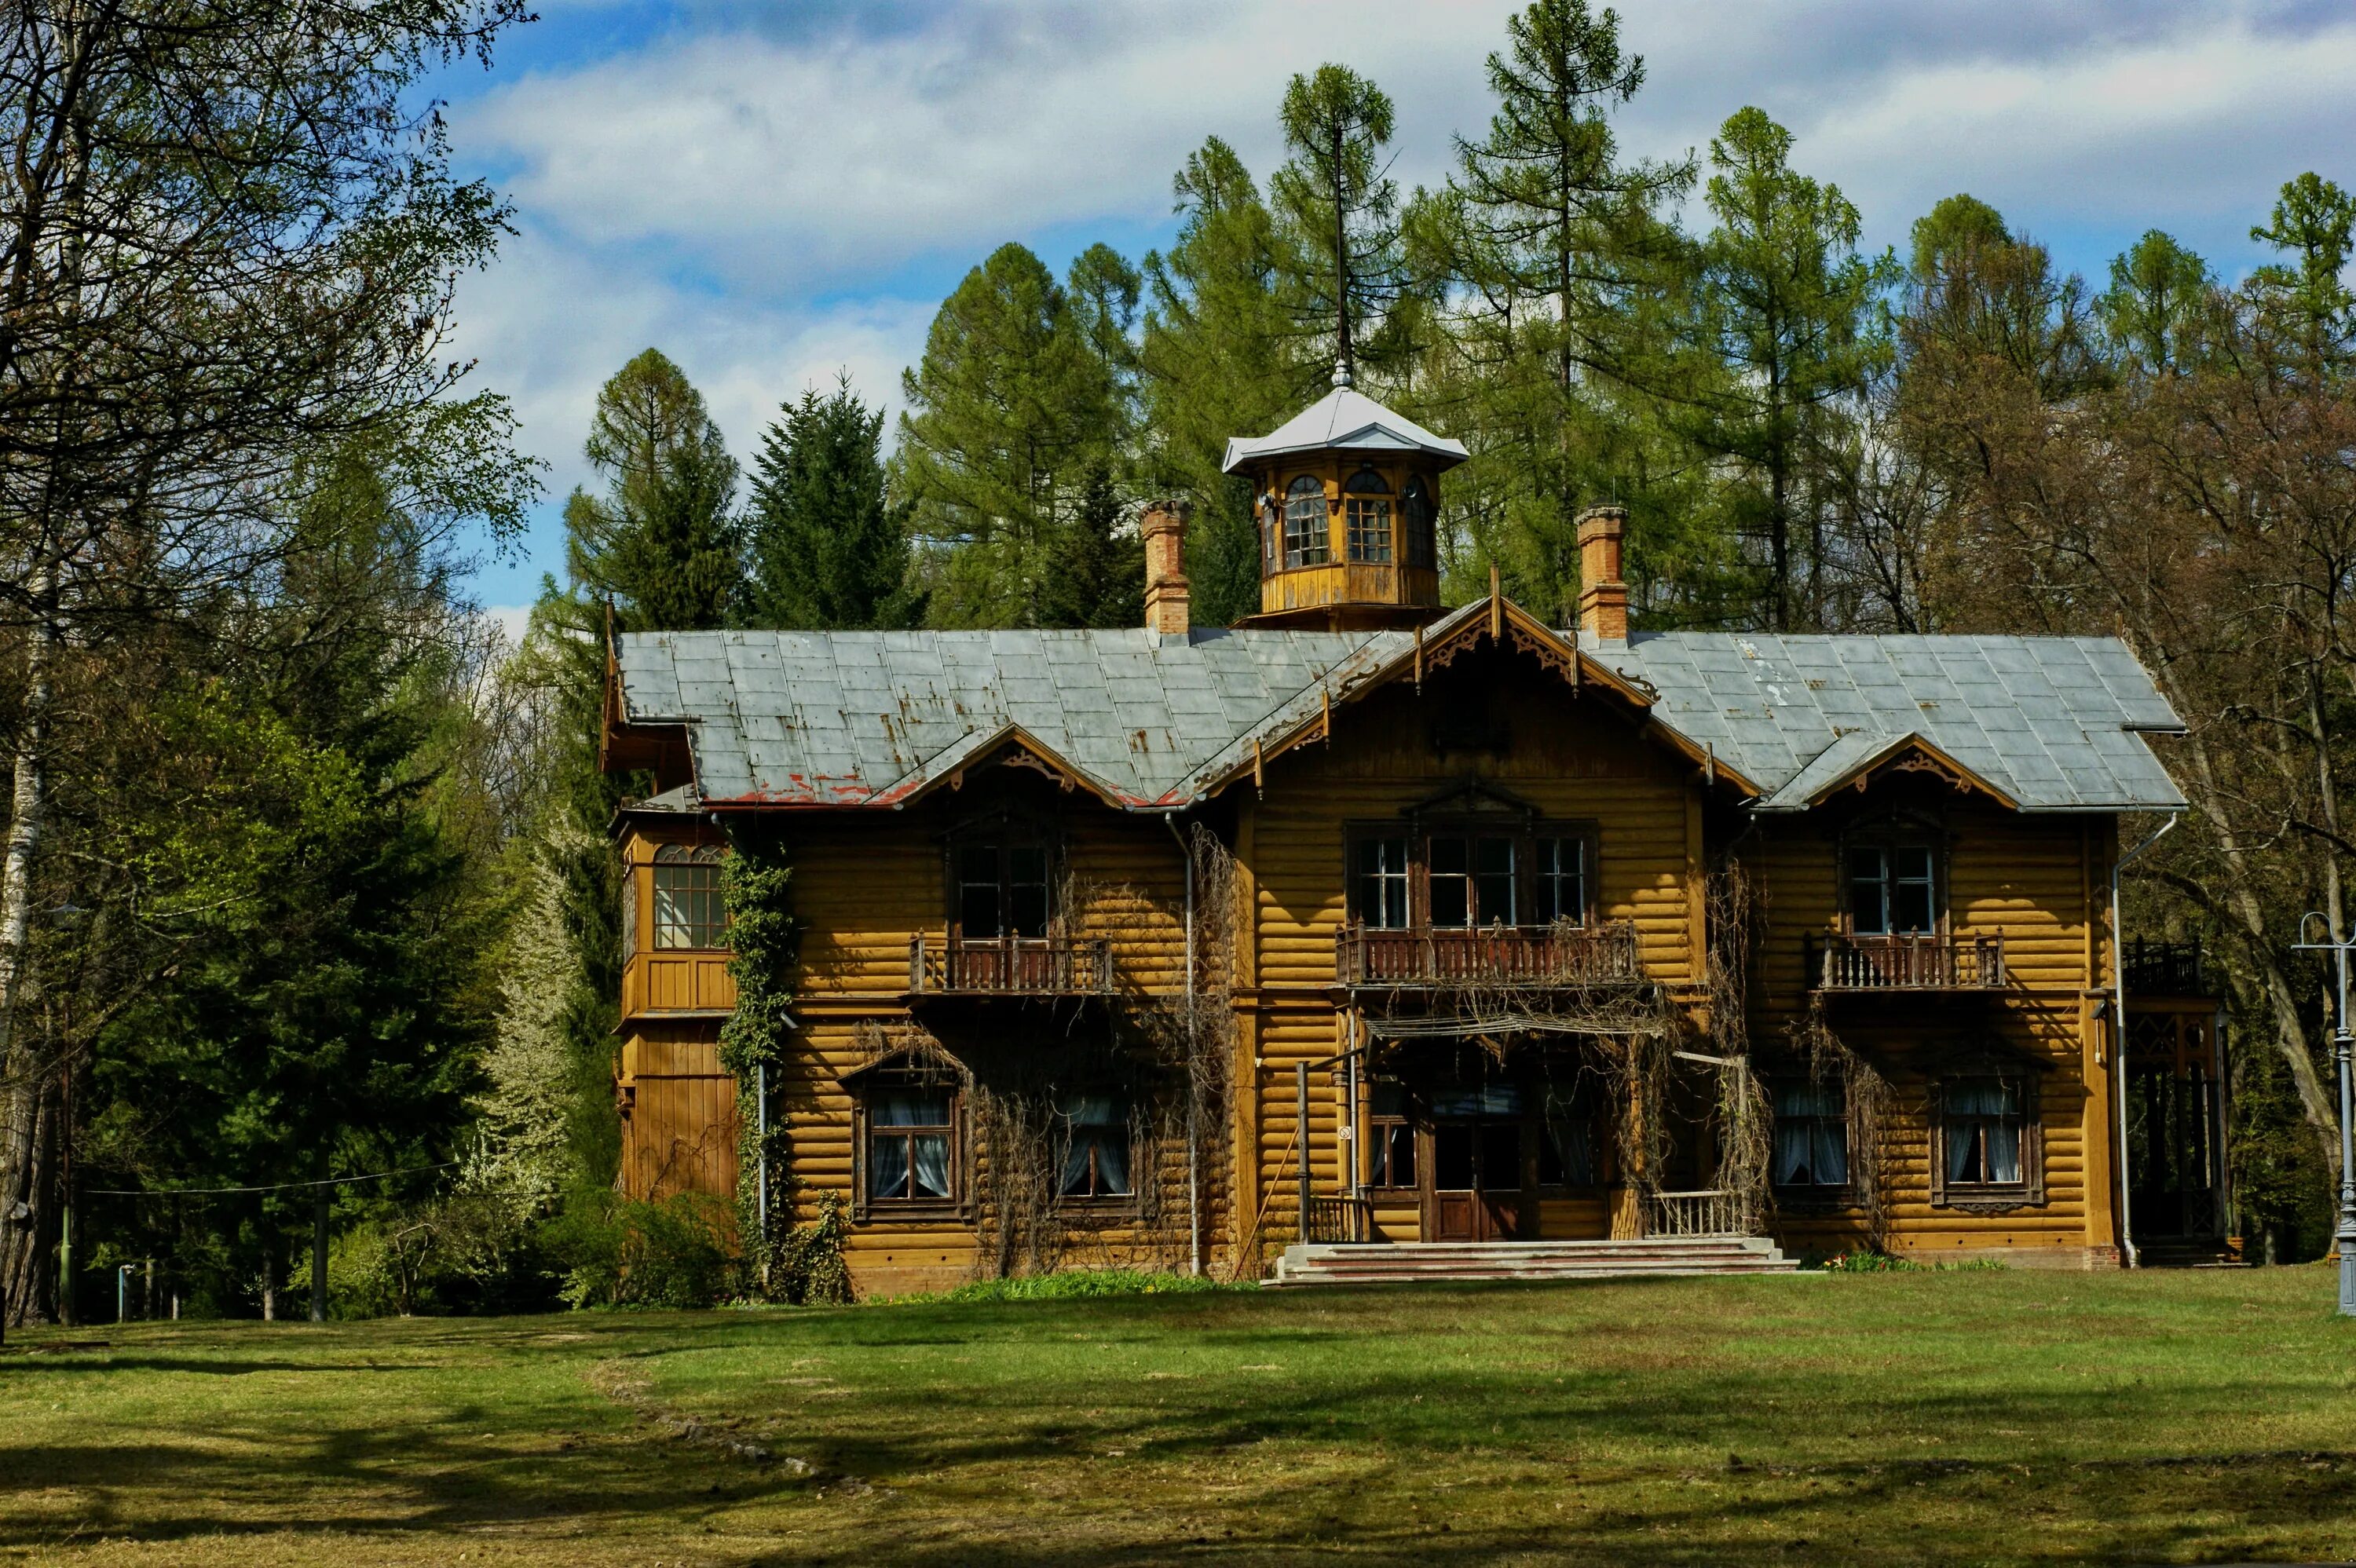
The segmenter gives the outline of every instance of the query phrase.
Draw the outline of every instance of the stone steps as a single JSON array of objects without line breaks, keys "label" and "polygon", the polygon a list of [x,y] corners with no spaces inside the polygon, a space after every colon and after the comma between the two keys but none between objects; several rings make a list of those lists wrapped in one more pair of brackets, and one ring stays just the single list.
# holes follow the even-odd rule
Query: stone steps
[{"label": "stone steps", "polygon": [[1490,1243],[1437,1243],[1296,1244],[1287,1248],[1268,1285],[1278,1287],[1461,1281],[1569,1280],[1637,1277],[1676,1277],[1797,1271],[1798,1265],[1765,1237],[1724,1237]]}]

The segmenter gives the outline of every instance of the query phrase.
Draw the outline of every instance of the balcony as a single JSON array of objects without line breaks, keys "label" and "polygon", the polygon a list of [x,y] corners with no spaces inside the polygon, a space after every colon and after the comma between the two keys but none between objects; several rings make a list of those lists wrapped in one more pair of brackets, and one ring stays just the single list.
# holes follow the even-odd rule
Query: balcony
[{"label": "balcony", "polygon": [[1336,979],[1345,987],[1407,990],[1496,987],[1567,988],[1636,984],[1644,980],[1633,922],[1619,922],[1591,927],[1551,926],[1376,929],[1349,925],[1336,934]]},{"label": "balcony", "polygon": [[910,938],[908,986],[909,997],[1048,997],[1109,995],[1113,990],[1113,969],[1108,939],[1060,937],[968,942],[951,938],[933,938],[921,933]]},{"label": "balcony", "polygon": [[624,964],[620,1012],[625,1018],[653,1017],[723,1017],[734,1007],[734,987],[727,969],[730,955],[725,950],[640,950]]},{"label": "balcony", "polygon": [[2005,985],[2005,963],[2002,933],[1988,935],[1815,936],[1809,939],[1808,970],[1812,989],[1832,993],[1994,991]]},{"label": "balcony", "polygon": [[2124,955],[2124,980],[2128,992],[2160,997],[2205,997],[2210,995],[2205,980],[2201,945],[2198,937],[2183,942],[2148,941],[2138,936],[2128,944]]}]

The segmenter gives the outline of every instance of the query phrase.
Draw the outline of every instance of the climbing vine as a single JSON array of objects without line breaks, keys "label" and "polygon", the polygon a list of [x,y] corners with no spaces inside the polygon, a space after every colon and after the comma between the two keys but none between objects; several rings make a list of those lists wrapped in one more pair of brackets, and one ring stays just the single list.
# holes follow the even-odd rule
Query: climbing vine
[{"label": "climbing vine", "polygon": [[[721,887],[729,920],[730,972],[736,994],[735,1008],[720,1033],[720,1061],[736,1083],[738,1124],[738,1219],[749,1285],[765,1295],[791,1285],[776,1273],[784,1220],[792,1211],[785,1122],[777,1115],[764,1119],[760,1093],[764,1079],[786,1061],[798,929],[786,906],[791,873],[783,835],[775,826],[755,823],[732,829],[732,852],[723,863]],[[798,1246],[790,1250],[798,1281],[812,1273]],[[766,1228],[759,1196],[766,1173],[768,1197]]]}]

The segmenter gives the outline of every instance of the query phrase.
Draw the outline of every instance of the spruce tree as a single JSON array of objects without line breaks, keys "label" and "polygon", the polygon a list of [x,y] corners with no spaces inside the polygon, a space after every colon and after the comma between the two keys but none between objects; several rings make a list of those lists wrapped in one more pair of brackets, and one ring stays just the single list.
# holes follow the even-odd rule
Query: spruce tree
[{"label": "spruce tree", "polygon": [[867,405],[855,394],[846,373],[830,394],[808,389],[798,400],[786,403],[767,432],[757,464],[748,525],[751,564],[747,621],[774,628],[848,629],[897,627],[911,624],[916,608],[908,584],[907,509],[888,500],[882,449],[883,411]]}]

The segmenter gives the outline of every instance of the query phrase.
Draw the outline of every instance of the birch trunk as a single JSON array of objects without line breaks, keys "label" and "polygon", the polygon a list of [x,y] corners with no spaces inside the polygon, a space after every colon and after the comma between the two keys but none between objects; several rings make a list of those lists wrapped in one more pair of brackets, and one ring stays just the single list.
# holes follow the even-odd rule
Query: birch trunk
[{"label": "birch trunk", "polygon": [[0,1321],[22,1322],[31,1308],[32,1254],[38,1244],[40,1209],[38,1122],[52,1072],[37,1039],[21,1027],[25,1013],[35,861],[47,812],[46,771],[56,640],[54,557],[45,554],[33,589],[40,608],[27,639],[24,719],[14,754],[11,817],[5,855],[0,860]]}]

